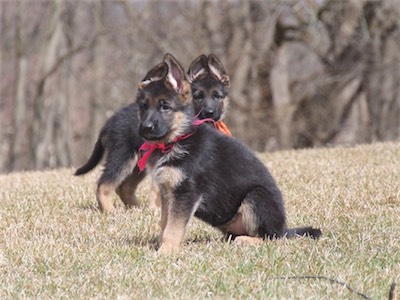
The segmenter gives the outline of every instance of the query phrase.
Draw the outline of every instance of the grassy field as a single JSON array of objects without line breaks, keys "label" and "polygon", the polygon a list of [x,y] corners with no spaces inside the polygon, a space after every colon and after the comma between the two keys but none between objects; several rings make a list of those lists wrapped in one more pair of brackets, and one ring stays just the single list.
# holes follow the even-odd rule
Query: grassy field
[{"label": "grassy field", "polygon": [[73,169],[38,172],[17,173],[0,176],[0,299],[209,299],[364,299],[342,286],[322,279],[291,279],[290,276],[325,276],[345,282],[357,291],[373,299],[387,299],[390,285],[394,281],[400,284],[400,143],[387,143],[344,148],[319,149],[259,154],[276,179],[285,197],[289,226],[309,225],[322,228],[324,236],[317,241],[306,238],[270,241],[258,246],[237,246],[222,241],[219,232],[197,220],[190,224],[186,242],[181,252],[171,257],[161,257],[156,253],[160,214],[146,209],[146,199],[149,187],[148,181],[144,182],[138,191],[143,207],[126,211],[116,197],[118,213],[106,217],[96,210],[94,191],[99,170],[80,178],[72,177]]}]

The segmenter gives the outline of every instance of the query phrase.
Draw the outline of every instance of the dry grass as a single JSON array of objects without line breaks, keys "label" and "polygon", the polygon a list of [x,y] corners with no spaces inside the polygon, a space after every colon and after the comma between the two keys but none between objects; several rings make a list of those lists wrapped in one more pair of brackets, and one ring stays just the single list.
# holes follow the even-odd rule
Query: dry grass
[{"label": "dry grass", "polygon": [[[280,277],[308,275],[328,276],[344,281],[357,290],[374,299],[386,299],[392,281],[400,282],[400,143],[386,143],[344,148],[278,152],[259,155],[277,180],[285,196],[289,226],[309,224],[323,229],[324,235],[320,240],[298,239],[267,242],[261,246],[237,247],[221,241],[219,232],[196,220],[191,223],[183,251],[175,256],[166,258],[156,255],[159,215],[143,208],[124,211],[119,200],[119,212],[111,217],[100,214],[95,210],[94,190],[98,172],[82,178],[73,178],[71,169],[42,172],[18,173],[0,176],[0,299],[56,299],[63,298],[86,299],[202,299],[206,298],[221,299],[243,298],[268,299],[362,299],[343,287],[323,280],[297,279],[276,279]],[[145,202],[148,186],[147,181],[140,189],[140,198]]]}]

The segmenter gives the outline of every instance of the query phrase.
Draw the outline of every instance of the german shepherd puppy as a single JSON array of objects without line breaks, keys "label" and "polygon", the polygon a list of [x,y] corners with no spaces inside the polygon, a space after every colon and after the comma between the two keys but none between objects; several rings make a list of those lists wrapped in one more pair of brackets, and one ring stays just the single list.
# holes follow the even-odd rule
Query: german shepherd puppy
[{"label": "german shepherd puppy", "polygon": [[[138,149],[145,142],[138,134],[139,125],[138,104],[132,103],[116,112],[105,124],[101,130],[93,151],[87,163],[76,171],[75,175],[82,175],[92,170],[101,160],[106,152],[106,161],[104,170],[98,181],[96,196],[100,210],[104,212],[114,212],[114,207],[112,198],[114,190],[116,192],[127,208],[140,205],[135,195],[136,189],[145,176],[145,172],[139,172],[136,166]],[[215,55],[211,54],[209,56],[201,55],[192,62],[187,73],[191,84],[192,92],[195,96],[193,103],[194,109],[200,119],[211,118],[216,122],[218,129],[226,134],[231,134],[222,120],[228,108],[229,102],[228,94],[229,90],[229,79],[222,64]],[[160,198],[157,185],[153,184],[149,197],[149,205],[152,209],[160,205]]]},{"label": "german shepherd puppy", "polygon": [[116,112],[111,118],[107,120],[100,132],[99,136],[88,162],[76,171],[74,175],[81,175],[87,173],[97,166],[106,152],[106,160],[103,172],[98,181],[98,185],[96,193],[96,197],[99,207],[102,212],[112,212],[115,210],[112,199],[114,190],[128,208],[140,205],[136,198],[135,193],[137,186],[145,177],[145,173],[140,173],[136,166],[138,150],[144,141],[138,134],[139,123],[138,118],[139,109],[137,103],[132,103]]},{"label": "german shepherd puppy", "polygon": [[219,229],[225,234],[236,238],[236,243],[258,243],[265,239],[306,235],[315,238],[320,237],[321,231],[310,227],[287,229],[284,205],[281,193],[274,180],[262,162],[246,147],[236,140],[194,120],[195,114],[190,86],[180,65],[171,55],[167,53],[163,62],[151,69],[139,85],[137,97],[140,113],[140,122],[139,133],[146,141],[140,149],[142,156],[138,163],[141,168],[147,167],[152,177],[158,184],[160,189],[162,205],[160,247],[159,252],[165,255],[178,251],[182,242],[187,225],[193,215]]}]

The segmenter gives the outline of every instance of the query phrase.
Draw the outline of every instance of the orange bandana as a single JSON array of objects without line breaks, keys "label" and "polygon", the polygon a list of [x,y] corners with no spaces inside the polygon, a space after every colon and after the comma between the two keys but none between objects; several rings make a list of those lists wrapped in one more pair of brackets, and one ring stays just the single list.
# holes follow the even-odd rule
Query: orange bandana
[{"label": "orange bandana", "polygon": [[232,134],[225,123],[221,120],[215,123],[215,125],[218,130],[226,135],[231,137],[232,135]]}]

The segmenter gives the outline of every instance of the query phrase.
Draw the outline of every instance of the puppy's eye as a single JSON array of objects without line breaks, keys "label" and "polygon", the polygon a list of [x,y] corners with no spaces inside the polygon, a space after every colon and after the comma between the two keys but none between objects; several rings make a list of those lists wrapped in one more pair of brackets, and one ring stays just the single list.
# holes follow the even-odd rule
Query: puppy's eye
[{"label": "puppy's eye", "polygon": [[194,100],[199,101],[203,100],[204,98],[204,94],[202,93],[198,93],[193,95]]},{"label": "puppy's eye", "polygon": [[217,100],[222,100],[223,98],[223,96],[222,95],[218,93],[214,93],[213,96],[214,99]]},{"label": "puppy's eye", "polygon": [[173,108],[165,101],[161,101],[160,104],[160,110],[165,111],[167,111]]}]

